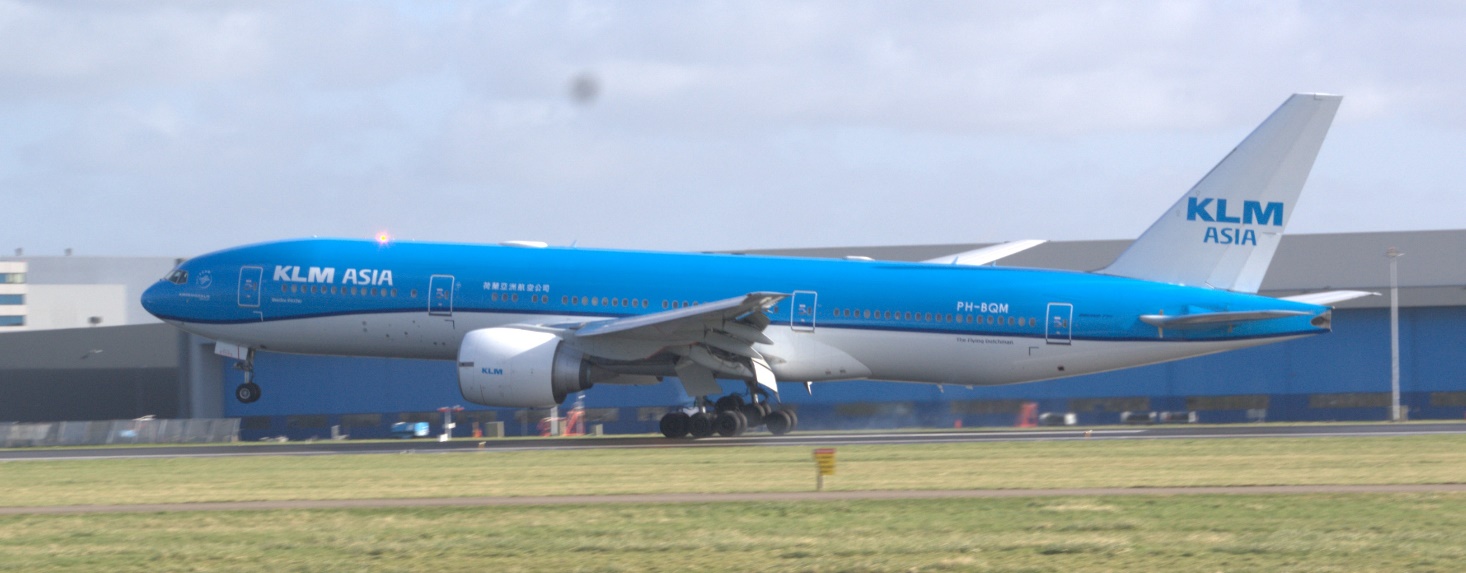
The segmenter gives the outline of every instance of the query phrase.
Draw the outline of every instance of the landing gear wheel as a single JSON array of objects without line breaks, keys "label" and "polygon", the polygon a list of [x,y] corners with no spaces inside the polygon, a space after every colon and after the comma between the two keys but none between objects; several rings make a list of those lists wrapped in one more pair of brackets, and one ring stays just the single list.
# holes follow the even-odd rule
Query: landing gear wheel
[{"label": "landing gear wheel", "polygon": [[724,411],[718,413],[714,422],[714,426],[718,434],[724,437],[734,437],[742,434],[748,427],[747,420],[741,412],[737,411]]},{"label": "landing gear wheel", "polygon": [[771,412],[764,420],[764,422],[770,432],[776,436],[781,436],[786,434],[793,430],[796,424],[796,420],[790,411],[783,410]]},{"label": "landing gear wheel", "polygon": [[701,438],[710,436],[714,433],[713,418],[706,413],[698,412],[690,416],[689,431],[693,438]]},{"label": "landing gear wheel", "polygon": [[680,412],[675,412],[664,415],[661,419],[659,426],[660,431],[665,437],[675,439],[683,438],[688,435],[690,426],[690,418],[687,414]]},{"label": "landing gear wheel", "polygon": [[731,394],[722,397],[717,400],[715,404],[716,411],[720,412],[731,411],[738,411],[745,405],[742,396],[735,394]]},{"label": "landing gear wheel", "polygon": [[746,404],[739,410],[746,419],[746,424],[748,428],[756,428],[764,424],[765,414],[768,406],[760,404]]},{"label": "landing gear wheel", "polygon": [[251,382],[236,386],[235,395],[239,402],[248,404],[257,401],[261,396],[261,388],[256,384]]}]

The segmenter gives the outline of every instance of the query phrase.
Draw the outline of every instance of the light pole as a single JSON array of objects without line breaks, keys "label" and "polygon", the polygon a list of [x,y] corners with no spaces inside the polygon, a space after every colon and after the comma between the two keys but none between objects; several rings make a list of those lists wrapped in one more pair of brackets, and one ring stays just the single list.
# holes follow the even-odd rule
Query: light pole
[{"label": "light pole", "polygon": [[1391,410],[1390,419],[1394,422],[1401,421],[1400,400],[1399,334],[1398,321],[1398,293],[1397,264],[1398,258],[1405,254],[1394,247],[1390,247],[1386,253],[1390,263],[1391,305],[1390,317],[1391,329]]}]

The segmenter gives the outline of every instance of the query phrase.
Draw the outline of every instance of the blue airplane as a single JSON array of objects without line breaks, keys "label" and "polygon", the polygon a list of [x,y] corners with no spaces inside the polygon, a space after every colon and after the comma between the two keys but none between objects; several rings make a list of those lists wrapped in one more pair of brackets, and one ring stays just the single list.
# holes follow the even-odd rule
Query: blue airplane
[{"label": "blue airplane", "polygon": [[[235,397],[248,404],[261,396],[251,370],[256,351],[456,360],[460,391],[470,402],[497,407],[549,407],[597,384],[654,384],[675,376],[697,404],[665,414],[659,428],[667,437],[735,436],[760,425],[779,436],[798,424],[793,411],[777,408],[778,382],[810,383],[853,379],[970,385],[1008,384],[1103,372],[1283,341],[1330,331],[1330,304],[1373,293],[1333,291],[1277,299],[1256,294],[1341,99],[1333,95],[1294,94],[1108,267],[1089,273],[994,266],[993,262],[1043,241],[1015,241],[924,262],[904,262],[583,249],[524,242],[484,245],[333,239],[287,240],[228,249],[187,260],[144,293],[142,303],[151,314],[186,331],[218,341],[215,352],[238,361],[246,376]],[[724,395],[717,379],[745,381],[748,392]]]}]

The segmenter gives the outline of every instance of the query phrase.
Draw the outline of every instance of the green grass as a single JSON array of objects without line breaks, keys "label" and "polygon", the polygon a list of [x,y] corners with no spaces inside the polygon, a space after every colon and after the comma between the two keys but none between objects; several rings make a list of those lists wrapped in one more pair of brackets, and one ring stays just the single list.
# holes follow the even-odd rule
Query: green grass
[{"label": "green grass", "polygon": [[[805,491],[813,487],[812,447],[609,449],[465,453],[35,461],[0,463],[0,506],[318,499],[660,493]],[[1125,441],[1005,442],[927,445],[847,446],[838,447],[838,474],[825,481],[828,490],[958,489],[1339,484],[1459,483],[1466,480],[1466,435],[1403,436],[1399,437]]]},{"label": "green grass", "polygon": [[0,571],[558,571],[1000,571],[1009,572],[1176,571],[1234,572],[1459,571],[1466,555],[1459,533],[1466,528],[1466,495],[1453,494],[1116,497],[839,502],[637,505],[178,513],[0,517]]},{"label": "green grass", "polygon": [[[700,571],[1310,571],[1459,571],[1466,562],[1466,493],[1404,494],[1091,497],[380,509],[0,516],[0,571]],[[265,500],[650,493],[807,491],[814,481],[810,446],[363,455],[38,461],[0,463],[0,506]],[[1344,484],[1421,484],[1466,482],[1466,436],[1437,435],[1359,438],[1025,442],[839,447],[839,474],[826,480],[827,490],[856,490]]]}]

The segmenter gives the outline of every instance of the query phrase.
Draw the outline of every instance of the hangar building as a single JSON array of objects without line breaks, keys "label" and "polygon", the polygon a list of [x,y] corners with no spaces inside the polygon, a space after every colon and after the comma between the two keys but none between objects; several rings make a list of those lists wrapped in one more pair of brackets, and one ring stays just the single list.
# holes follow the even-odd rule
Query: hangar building
[{"label": "hangar building", "polygon": [[[1461,419],[1466,413],[1466,378],[1459,369],[1466,356],[1466,230],[1284,236],[1261,293],[1276,296],[1337,289],[1367,290],[1383,294],[1338,304],[1331,334],[1147,367],[1035,383],[990,387],[863,382],[820,383],[807,394],[803,384],[781,384],[781,399],[799,410],[801,429],[984,426],[1012,426],[1024,403],[1035,402],[1041,412],[1073,412],[1081,424],[1117,424],[1123,411],[1190,411],[1202,422],[1386,420],[1390,401],[1390,283],[1387,250],[1393,246],[1406,254],[1398,260],[1402,401],[1412,418]],[[465,402],[459,394],[453,362],[260,354],[254,369],[265,395],[252,405],[233,402],[230,391],[243,377],[213,352],[209,341],[186,335],[116,302],[115,287],[92,289],[84,300],[52,299],[31,294],[66,285],[122,285],[126,304],[173,265],[172,259],[107,259],[59,257],[0,258],[0,295],[24,291],[24,311],[0,297],[0,315],[25,316],[25,326],[0,326],[0,359],[0,422],[114,418],[120,411],[182,417],[239,417],[244,439],[283,435],[296,439],[330,435],[333,425],[355,437],[385,436],[390,424],[401,421],[440,423],[439,407],[462,405],[457,433],[465,436],[474,422],[502,421],[509,435],[532,433],[547,412],[479,407]],[[603,424],[608,433],[651,433],[668,407],[690,401],[674,379],[652,387],[599,386],[583,394],[589,422]],[[1006,266],[1088,270],[1105,267],[1130,241],[1050,242],[1000,261]],[[761,254],[821,257],[865,256],[890,260],[924,260],[984,246],[961,244],[757,251]],[[75,324],[101,315],[101,327]],[[23,272],[23,281],[4,279]]]}]

